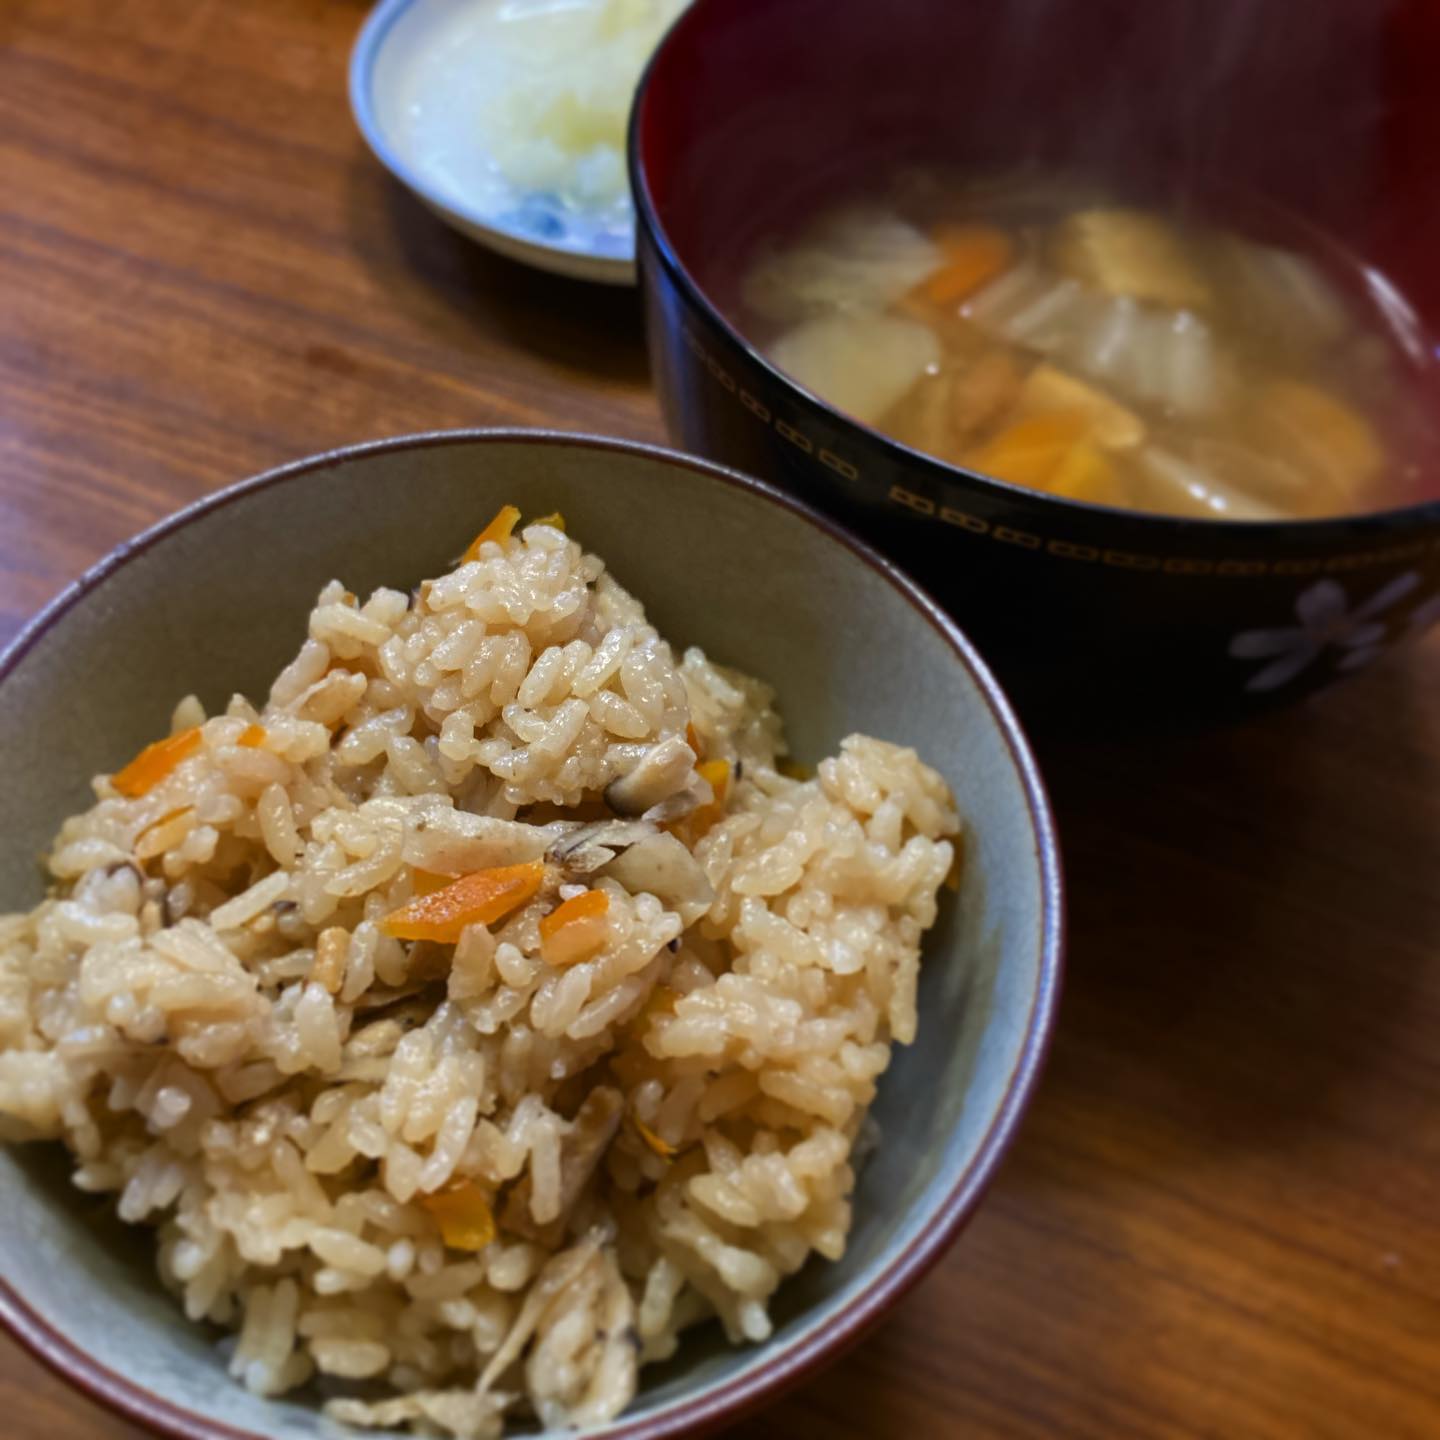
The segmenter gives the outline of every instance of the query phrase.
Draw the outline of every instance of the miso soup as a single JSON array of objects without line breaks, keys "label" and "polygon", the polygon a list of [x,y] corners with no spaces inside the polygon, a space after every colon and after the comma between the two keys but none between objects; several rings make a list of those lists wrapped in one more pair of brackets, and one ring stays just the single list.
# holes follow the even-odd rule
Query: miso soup
[{"label": "miso soup", "polygon": [[1184,516],[1246,520],[1334,516],[1414,503],[1434,464],[1437,445],[1428,355],[1401,300],[1381,279],[1327,244],[1303,246],[1132,203],[1063,177],[958,181],[933,173],[906,177],[878,201],[840,205],[752,257],[741,278],[740,323],[772,361],[818,397],[905,444],[949,463],[1074,500]]}]

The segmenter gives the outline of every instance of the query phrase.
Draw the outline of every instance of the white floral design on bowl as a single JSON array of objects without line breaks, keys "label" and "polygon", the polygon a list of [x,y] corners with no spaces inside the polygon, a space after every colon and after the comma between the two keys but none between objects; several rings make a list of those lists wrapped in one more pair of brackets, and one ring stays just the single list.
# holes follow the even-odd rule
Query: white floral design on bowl
[{"label": "white floral design on bowl", "polygon": [[1440,591],[1437,591],[1427,599],[1418,604],[1412,612],[1407,623],[1410,629],[1417,637],[1433,625],[1440,621]]},{"label": "white floral design on bowl", "polygon": [[[1245,688],[1253,692],[1270,692],[1294,679],[1331,648],[1340,651],[1334,668],[1348,672],[1369,663],[1382,651],[1387,624],[1375,618],[1418,586],[1422,577],[1413,570],[1397,576],[1352,611],[1344,588],[1335,579],[1322,579],[1301,592],[1294,605],[1299,625],[1239,632],[1230,643],[1229,654],[1236,659],[1265,659],[1270,662],[1250,677]],[[1436,597],[1411,616],[1411,623],[1422,629],[1429,619],[1419,618],[1440,599]]]}]

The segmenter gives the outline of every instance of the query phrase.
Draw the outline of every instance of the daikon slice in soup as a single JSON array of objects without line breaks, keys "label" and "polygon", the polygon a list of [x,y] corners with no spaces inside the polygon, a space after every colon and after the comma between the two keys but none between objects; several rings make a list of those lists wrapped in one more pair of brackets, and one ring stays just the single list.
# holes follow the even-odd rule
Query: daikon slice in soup
[{"label": "daikon slice in soup", "polygon": [[959,180],[936,172],[907,175],[881,197],[834,206],[783,239],[760,246],[743,269],[739,305],[740,325],[774,363],[819,398],[903,443],[952,464],[1073,500],[1181,516],[1244,520],[1328,517],[1419,502],[1439,469],[1432,351],[1403,301],[1384,280],[1333,245],[1271,218],[1264,235],[1130,202],[1067,176]]}]

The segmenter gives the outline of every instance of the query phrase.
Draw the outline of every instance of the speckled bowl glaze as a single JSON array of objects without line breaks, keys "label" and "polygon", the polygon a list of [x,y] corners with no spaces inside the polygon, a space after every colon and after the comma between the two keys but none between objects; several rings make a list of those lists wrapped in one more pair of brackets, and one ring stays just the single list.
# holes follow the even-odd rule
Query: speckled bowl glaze
[{"label": "speckled bowl glaze", "polygon": [[695,0],[655,53],[631,117],[630,160],[652,363],[671,434],[685,448],[774,481],[852,527],[920,580],[967,627],[1030,722],[1064,730],[1185,726],[1241,716],[1301,697],[1419,635],[1440,617],[1440,498],[1394,510],[1310,521],[1242,523],[1152,515],[1072,501],[948,465],[849,418],[791,380],[760,353],[733,319],[738,267],[755,241],[912,162],[973,166],[980,174],[1030,165],[1102,175],[1204,205],[1207,182],[1313,224],[1388,276],[1419,315],[1417,372],[1440,401],[1440,366],[1422,354],[1440,331],[1440,190],[1432,168],[1440,142],[1439,5],[1419,0],[1373,5],[1311,0],[1301,34],[1292,0],[1049,0],[1038,7],[985,0],[910,0],[882,25],[872,0]]},{"label": "speckled bowl glaze", "polygon": [[[0,659],[0,769],[9,803],[0,844],[0,912],[35,902],[42,890],[35,862],[62,817],[88,801],[87,776],[115,765],[165,726],[173,700],[190,690],[217,707],[236,689],[257,696],[300,641],[313,594],[334,575],[359,592],[437,574],[503,502],[533,514],[562,510],[573,533],[603,556],[665,634],[774,682],[797,756],[814,760],[854,729],[913,745],[947,777],[970,824],[963,884],[926,942],[917,1044],[898,1052],[874,1106],[884,1140],[860,1172],[850,1247],[840,1263],[807,1265],[776,1297],[774,1338],[754,1349],[727,1349],[714,1326],[692,1332],[674,1361],[645,1373],[643,1389],[625,1416],[594,1434],[635,1440],[697,1434],[726,1422],[807,1376],[858,1337],[935,1261],[970,1216],[1015,1130],[1036,1078],[1057,1002],[1062,929],[1059,863],[1047,801],[1026,742],[994,681],[954,623],[888,563],[781,492],[714,466],[636,444],[531,432],[452,432],[355,447],[274,471],[203,501],[123,547],[59,597]],[[299,1440],[343,1433],[303,1397],[267,1403],[229,1380],[212,1334],[189,1325],[155,1279],[148,1234],[119,1227],[107,1205],[72,1190],[59,1146],[0,1150],[0,1317],[23,1343],[89,1394],[164,1433],[194,1440]]]},{"label": "speckled bowl glaze", "polygon": [[616,285],[635,284],[633,223],[617,230],[550,194],[504,187],[485,199],[450,189],[413,147],[404,111],[404,73],[426,49],[446,43],[445,26],[458,0],[381,0],[366,19],[353,48],[349,72],[349,97],[355,122],[375,157],[424,204],[453,228],[510,259],[571,278]]}]

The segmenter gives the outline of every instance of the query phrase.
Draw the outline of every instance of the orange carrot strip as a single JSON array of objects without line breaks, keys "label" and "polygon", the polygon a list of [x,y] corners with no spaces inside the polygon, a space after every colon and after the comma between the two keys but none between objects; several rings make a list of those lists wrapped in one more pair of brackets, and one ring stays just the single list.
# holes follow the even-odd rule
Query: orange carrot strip
[{"label": "orange carrot strip", "polygon": [[663,1159],[672,1159],[678,1151],[637,1117],[632,1115],[631,1119],[635,1129],[640,1138],[651,1151]]},{"label": "orange carrot strip", "polygon": [[462,563],[475,560],[478,556],[481,548],[486,542],[493,541],[503,545],[510,537],[520,518],[520,510],[512,505],[505,505],[473,540],[462,556]]},{"label": "orange carrot strip", "polygon": [[417,867],[412,869],[412,887],[414,895],[418,897],[432,894],[452,884],[456,877],[423,870]]},{"label": "orange carrot strip", "polygon": [[588,890],[563,903],[539,921],[542,958],[551,966],[569,966],[589,958],[603,947],[608,936],[608,925],[605,918],[609,907],[609,897],[601,890]]},{"label": "orange carrot strip", "polygon": [[450,1248],[470,1252],[480,1251],[494,1240],[497,1232],[493,1211],[483,1192],[473,1181],[464,1179],[450,1182],[434,1193],[417,1197],[419,1203],[436,1221],[445,1245]]},{"label": "orange carrot strip", "polygon": [[726,797],[728,793],[730,778],[730,764],[723,760],[699,762],[695,772],[710,783],[714,796],[712,801],[697,808],[686,820],[690,835],[697,841],[724,817]]},{"label": "orange carrot strip", "polygon": [[696,766],[697,773],[710,783],[715,796],[715,803],[723,807],[728,792],[730,776],[730,764],[722,759],[714,761],[703,761]]},{"label": "orange carrot strip", "polygon": [[1014,252],[1012,241],[1004,231],[990,225],[965,224],[943,227],[934,237],[944,257],[944,266],[920,284],[917,291],[926,300],[935,305],[957,304],[1010,265]]},{"label": "orange carrot strip", "polygon": [[565,901],[539,921],[539,930],[542,940],[550,938],[567,926],[581,920],[604,916],[608,912],[609,900],[605,892],[597,890],[588,890]]},{"label": "orange carrot strip", "polygon": [[245,728],[237,739],[236,744],[242,747],[251,748],[262,748],[267,738],[267,733],[264,727],[252,723]]},{"label": "orange carrot strip", "polygon": [[128,764],[112,776],[112,783],[115,789],[127,797],[136,798],[146,793],[170,774],[186,759],[198,751],[201,745],[201,729],[195,725],[147,746]]},{"label": "orange carrot strip", "polygon": [[559,530],[563,533],[566,531],[566,524],[563,514],[557,511],[529,522],[533,524],[546,525]]},{"label": "orange carrot strip", "polygon": [[530,899],[539,889],[545,874],[544,862],[538,860],[517,865],[492,868],[468,874],[429,894],[420,896],[383,918],[379,927],[391,937],[407,940],[429,940],[444,944],[456,944],[467,926],[474,924],[491,925]]}]

